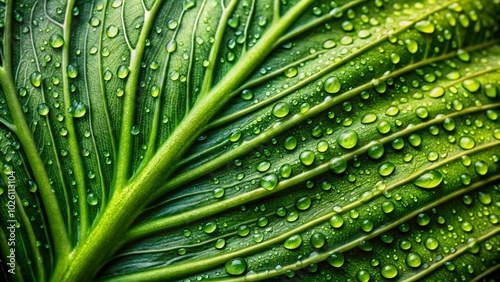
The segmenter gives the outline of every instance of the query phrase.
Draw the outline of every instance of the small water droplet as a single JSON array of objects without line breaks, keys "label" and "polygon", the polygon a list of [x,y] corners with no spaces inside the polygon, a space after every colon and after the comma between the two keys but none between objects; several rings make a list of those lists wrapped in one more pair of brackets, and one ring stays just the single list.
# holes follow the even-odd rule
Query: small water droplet
[{"label": "small water droplet", "polygon": [[354,148],[357,144],[358,140],[358,135],[356,131],[352,130],[346,130],[338,136],[337,141],[338,144],[342,147],[346,149],[350,149]]},{"label": "small water droplet", "polygon": [[421,20],[423,21],[420,21],[415,24],[415,28],[419,31],[426,34],[432,34],[435,30],[435,25],[432,23],[426,20]]},{"label": "small water droplet", "polygon": [[291,236],[285,240],[284,245],[285,248],[290,250],[297,249],[302,244],[303,240],[301,235],[297,234]]},{"label": "small water droplet", "polygon": [[106,28],[106,34],[109,38],[113,38],[117,36],[119,32],[118,26],[117,28],[115,25],[111,25]]},{"label": "small water droplet", "polygon": [[269,174],[262,177],[261,176],[260,182],[260,186],[265,189],[267,190],[271,190],[275,188],[277,186],[278,182],[278,176],[275,174]]}]

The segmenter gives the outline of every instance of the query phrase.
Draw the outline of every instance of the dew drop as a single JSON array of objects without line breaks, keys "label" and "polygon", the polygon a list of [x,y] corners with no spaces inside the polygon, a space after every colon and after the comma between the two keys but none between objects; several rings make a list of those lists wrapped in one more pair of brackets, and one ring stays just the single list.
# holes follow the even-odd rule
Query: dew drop
[{"label": "dew drop", "polygon": [[342,157],[336,157],[332,159],[329,164],[329,168],[335,173],[339,174],[344,172],[347,168],[347,161]]},{"label": "dew drop", "polygon": [[129,66],[121,65],[120,65],[117,71],[117,76],[121,79],[125,79],[128,75],[130,71],[131,70],[127,67]]},{"label": "dew drop", "polygon": [[246,271],[247,267],[247,263],[245,259],[241,258],[235,258],[231,260],[227,262],[226,261],[225,268],[226,272],[231,275],[240,275],[244,273]]},{"label": "dew drop", "polygon": [[324,246],[326,241],[325,235],[324,235],[321,233],[314,233],[311,237],[311,244],[314,248],[318,249]]},{"label": "dew drop", "polygon": [[334,253],[328,257],[327,262],[332,266],[338,268],[342,267],[345,261],[344,255],[341,253]]},{"label": "dew drop", "polygon": [[350,149],[354,148],[357,144],[358,140],[358,135],[356,131],[352,130],[346,130],[338,136],[337,141],[338,144],[342,147],[346,149]]},{"label": "dew drop", "polygon": [[467,79],[469,80],[465,80],[462,84],[463,87],[470,92],[473,93],[479,90],[479,89],[481,85],[479,81],[472,79]]},{"label": "dew drop", "polygon": [[443,177],[441,173],[437,171],[430,171],[425,173],[413,180],[413,184],[420,188],[429,189],[436,188],[443,181]]},{"label": "dew drop", "polygon": [[274,105],[272,112],[275,117],[280,118],[286,117],[289,113],[290,108],[288,103],[281,102]]},{"label": "dew drop", "polygon": [[92,206],[94,206],[98,203],[98,199],[97,195],[92,192],[91,192],[87,194],[87,203]]},{"label": "dew drop", "polygon": [[113,38],[117,36],[119,32],[118,26],[117,28],[115,25],[111,25],[106,28],[106,34],[109,38]]},{"label": "dew drop", "polygon": [[430,237],[426,239],[424,243],[425,247],[429,250],[434,250],[438,248],[439,246],[439,241],[437,239],[433,237]]},{"label": "dew drop", "polygon": [[423,21],[420,21],[415,24],[415,28],[419,31],[426,34],[432,34],[435,30],[435,25],[432,23],[426,20],[421,20]]},{"label": "dew drop", "polygon": [[343,226],[344,222],[344,220],[342,216],[340,215],[335,215],[330,218],[329,223],[333,228],[339,228]]},{"label": "dew drop", "polygon": [[405,42],[406,47],[408,51],[412,54],[415,54],[418,50],[418,44],[415,40],[411,39],[406,39]]},{"label": "dew drop", "polygon": [[275,188],[277,186],[278,182],[278,176],[275,174],[269,174],[262,177],[261,176],[260,182],[260,186],[265,189],[267,190],[271,190]]},{"label": "dew drop", "polygon": [[475,147],[475,142],[474,138],[473,138],[469,136],[462,136],[459,140],[459,142],[458,143],[461,148],[467,150],[471,149]]},{"label": "dew drop", "polygon": [[377,115],[373,113],[368,113],[364,115],[363,116],[361,119],[361,123],[365,124],[369,124],[375,122],[377,119]]},{"label": "dew drop", "polygon": [[315,155],[313,151],[309,150],[303,150],[299,156],[299,160],[300,158],[301,163],[307,166],[309,166],[313,163],[315,159]]},{"label": "dew drop", "polygon": [[381,268],[380,272],[382,276],[383,277],[389,279],[395,278],[398,274],[398,270],[397,267],[392,264],[388,264],[390,265],[386,265]]},{"label": "dew drop", "polygon": [[38,114],[42,115],[43,116],[47,116],[50,110],[48,106],[44,103],[42,103],[38,105],[37,110]]},{"label": "dew drop", "polygon": [[203,227],[203,231],[208,234],[210,234],[214,232],[217,228],[217,224],[213,222],[207,222]]},{"label": "dew drop", "polygon": [[34,71],[30,76],[30,80],[31,84],[35,87],[40,87],[42,82],[42,74],[38,71]]},{"label": "dew drop", "polygon": [[87,106],[81,102],[79,102],[75,100],[73,100],[71,105],[68,110],[69,115],[75,118],[79,118],[84,116],[85,115],[87,110]]},{"label": "dew drop", "polygon": [[487,174],[489,169],[488,165],[483,161],[477,161],[474,165],[475,170],[479,175],[483,176]]},{"label": "dew drop", "polygon": [[51,47],[56,49],[61,48],[64,44],[64,39],[62,35],[58,34],[54,34],[50,37],[49,42],[49,43]]},{"label": "dew drop", "polygon": [[285,248],[290,250],[297,249],[302,244],[303,240],[301,235],[297,234],[291,236],[285,240],[284,245]]},{"label": "dew drop", "polygon": [[330,77],[324,81],[324,90],[328,93],[333,94],[339,92],[341,87],[341,83],[339,79],[336,77]]},{"label": "dew drop", "polygon": [[433,98],[437,98],[443,96],[445,92],[443,87],[439,86],[434,88],[430,91],[429,96]]},{"label": "dew drop", "polygon": [[374,159],[378,159],[382,157],[384,154],[384,147],[382,143],[378,141],[376,141],[369,147],[367,152],[370,157]]}]

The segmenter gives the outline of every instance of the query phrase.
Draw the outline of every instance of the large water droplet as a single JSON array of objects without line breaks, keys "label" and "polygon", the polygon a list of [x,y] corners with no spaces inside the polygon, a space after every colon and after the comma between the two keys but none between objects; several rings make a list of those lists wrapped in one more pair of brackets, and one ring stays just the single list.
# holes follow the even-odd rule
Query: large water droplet
[{"label": "large water droplet", "polygon": [[68,112],[72,117],[77,118],[83,117],[85,115],[87,108],[88,107],[84,104],[73,99],[72,104],[68,110]]},{"label": "large water droplet", "polygon": [[337,141],[338,144],[342,147],[346,149],[350,149],[355,147],[357,145],[358,139],[358,135],[356,131],[352,130],[346,130],[338,136]]},{"label": "large water droplet", "polygon": [[246,271],[247,267],[247,263],[245,259],[241,258],[235,258],[231,260],[227,262],[226,261],[225,268],[226,272],[231,275],[240,275],[244,273]]},{"label": "large water droplet", "polygon": [[106,34],[109,38],[113,38],[117,36],[119,32],[118,26],[117,28],[115,25],[111,25],[106,28]]},{"label": "large water droplet", "polygon": [[64,45],[64,39],[62,35],[58,34],[54,34],[50,37],[49,42],[50,46],[55,49],[60,48]]},{"label": "large water droplet", "polygon": [[423,21],[420,21],[415,24],[415,28],[419,31],[426,34],[432,34],[435,30],[435,25],[432,23],[426,20],[421,20]]},{"label": "large water droplet", "polygon": [[299,158],[302,163],[303,164],[307,166],[312,165],[315,159],[315,157],[314,152],[309,150],[304,150],[299,156]]},{"label": "large water droplet", "polygon": [[303,240],[301,235],[299,234],[295,234],[286,239],[284,243],[284,247],[287,249],[291,250],[296,249],[302,244]]},{"label": "large water droplet", "polygon": [[272,112],[274,116],[278,118],[282,118],[288,115],[290,108],[288,103],[281,102],[274,105]]},{"label": "large water droplet", "polygon": [[413,184],[421,188],[428,189],[436,188],[443,180],[443,177],[441,173],[437,171],[430,171],[425,173],[413,180]]},{"label": "large water droplet", "polygon": [[471,149],[475,147],[475,142],[474,138],[473,138],[469,136],[462,136],[459,140],[458,145],[463,149],[467,149],[465,150]]},{"label": "large water droplet", "polygon": [[260,183],[261,187],[267,190],[271,190],[275,188],[277,186],[278,182],[278,176],[275,174],[269,174],[262,177],[261,176]]},{"label": "large water droplet", "polygon": [[324,90],[328,93],[333,94],[339,92],[341,87],[341,83],[339,79],[336,77],[330,77],[324,81]]}]

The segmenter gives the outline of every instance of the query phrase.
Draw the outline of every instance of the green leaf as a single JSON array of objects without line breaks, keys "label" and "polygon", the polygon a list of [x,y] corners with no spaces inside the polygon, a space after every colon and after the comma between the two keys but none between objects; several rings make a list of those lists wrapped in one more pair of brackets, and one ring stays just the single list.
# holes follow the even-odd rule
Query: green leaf
[{"label": "green leaf", "polygon": [[0,1],[0,165],[3,171],[0,183],[1,223],[2,279],[18,281],[187,281],[198,280],[237,281],[277,279],[308,281],[331,280],[382,281],[392,279],[415,281],[483,280],[498,272],[500,239],[500,163],[500,52],[499,39],[500,2],[493,0],[430,1],[377,0],[369,1],[257,0],[27,1]]}]

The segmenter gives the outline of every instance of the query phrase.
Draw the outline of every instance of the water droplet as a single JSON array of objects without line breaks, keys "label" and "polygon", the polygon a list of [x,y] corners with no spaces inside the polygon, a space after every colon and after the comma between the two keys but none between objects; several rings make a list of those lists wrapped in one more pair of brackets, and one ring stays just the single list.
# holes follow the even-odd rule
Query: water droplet
[{"label": "water droplet", "polygon": [[378,159],[382,157],[384,154],[384,147],[382,143],[378,141],[374,141],[373,144],[369,147],[367,152],[370,157],[374,159]]},{"label": "water droplet", "polygon": [[312,165],[315,159],[315,155],[313,151],[308,150],[304,150],[299,156],[300,161],[305,165],[307,166]]},{"label": "water droplet", "polygon": [[203,227],[203,231],[208,234],[210,234],[214,232],[217,228],[217,224],[213,222],[207,222]]},{"label": "water droplet", "polygon": [[498,91],[496,86],[493,84],[486,84],[483,89],[486,96],[490,98],[496,98],[497,96]]},{"label": "water droplet", "polygon": [[415,134],[411,134],[408,138],[409,143],[413,146],[416,147],[420,146],[422,141],[421,137],[419,135]]},{"label": "water droplet", "polygon": [[42,74],[38,71],[34,71],[30,76],[30,80],[31,84],[35,87],[40,87],[40,86],[42,82]]},{"label": "water droplet", "polygon": [[332,159],[329,164],[329,168],[335,173],[339,174],[344,172],[346,170],[347,166],[347,161],[342,157],[336,157]]},{"label": "water droplet", "polygon": [[266,171],[270,168],[271,164],[269,161],[263,161],[259,163],[256,166],[257,171],[261,172],[265,172]]},{"label": "water droplet", "polygon": [[359,282],[366,282],[370,281],[371,276],[369,272],[370,271],[364,270],[366,269],[362,269],[357,272],[356,277]]},{"label": "water droplet", "polygon": [[368,113],[362,116],[364,117],[361,118],[361,122],[364,124],[369,124],[375,122],[377,119],[377,115],[373,113]]},{"label": "water droplet", "polygon": [[122,0],[113,0],[111,3],[111,7],[116,8],[120,7],[122,4]]},{"label": "water droplet", "polygon": [[196,3],[195,0],[184,0],[183,4],[183,8],[184,10],[188,10],[194,7]]},{"label": "water droplet", "polygon": [[68,110],[69,115],[75,118],[79,118],[84,116],[86,114],[87,106],[84,104],[73,99],[72,104]]},{"label": "water droplet", "polygon": [[435,30],[435,25],[432,23],[426,20],[421,20],[423,21],[420,21],[415,24],[415,28],[419,31],[426,34],[432,34]]},{"label": "water droplet", "polygon": [[411,39],[406,39],[405,42],[407,49],[411,54],[415,54],[418,50],[418,44],[415,40]]},{"label": "water droplet", "polygon": [[478,193],[478,199],[483,205],[487,205],[491,204],[492,200],[491,194],[486,192],[481,192],[483,191],[479,192]]},{"label": "water droplet", "polygon": [[311,244],[313,247],[318,249],[323,247],[326,241],[326,237],[321,233],[315,233],[311,236],[310,240]]},{"label": "water droplet", "polygon": [[435,238],[434,237],[430,237],[426,239],[424,243],[425,247],[429,250],[433,250],[437,249],[439,245],[439,241]]},{"label": "water droplet", "polygon": [[250,232],[250,228],[246,225],[241,225],[238,229],[237,234],[241,237],[246,237]]},{"label": "water droplet", "polygon": [[250,90],[246,89],[242,91],[241,96],[242,99],[247,101],[253,99],[253,92]]},{"label": "water droplet", "polygon": [[428,189],[436,188],[443,181],[443,177],[441,173],[437,171],[430,171],[425,173],[413,180],[413,184],[421,188]]},{"label": "water droplet", "polygon": [[369,232],[373,229],[374,225],[372,221],[368,219],[367,219],[363,221],[362,221],[361,225],[361,229],[365,232]]},{"label": "water droplet", "polygon": [[285,248],[290,250],[297,249],[302,244],[303,240],[301,235],[297,234],[291,236],[285,240],[284,245]]},{"label": "water droplet", "polygon": [[64,44],[64,39],[62,35],[58,34],[54,34],[50,37],[49,42],[49,43],[51,47],[56,49],[61,48]]},{"label": "water droplet", "polygon": [[417,217],[417,224],[421,226],[425,226],[429,224],[431,219],[429,215],[425,213],[419,213]]},{"label": "water droplet", "polygon": [[429,94],[429,96],[433,98],[437,98],[443,96],[445,92],[444,88],[440,86],[433,88]]},{"label": "water droplet", "polygon": [[311,205],[311,198],[309,197],[302,197],[296,201],[295,205],[298,210],[307,210]]},{"label": "water droplet", "polygon": [[289,78],[295,77],[298,73],[298,69],[295,67],[292,67],[288,68],[285,72],[285,76]]},{"label": "water droplet", "polygon": [[421,106],[417,108],[415,112],[417,116],[418,117],[422,119],[424,119],[428,117],[429,113],[427,108],[423,106]]},{"label": "water droplet", "polygon": [[342,267],[345,261],[344,255],[341,253],[334,253],[328,257],[327,262],[334,267],[338,268]]},{"label": "water droplet", "polygon": [[291,165],[287,164],[283,164],[280,168],[280,174],[283,178],[287,178],[291,176],[292,169]]},{"label": "water droplet", "polygon": [[357,35],[358,35],[359,38],[364,39],[365,39],[371,36],[371,35],[370,31],[366,30],[360,30]]},{"label": "water droplet", "polygon": [[339,92],[341,87],[341,83],[339,79],[336,77],[330,77],[324,81],[324,90],[328,93],[333,94]]},{"label": "water droplet", "polygon": [[111,25],[106,28],[106,34],[109,38],[113,38],[117,36],[119,32],[118,26],[117,28],[115,25]]},{"label": "water droplet", "polygon": [[475,170],[479,175],[483,176],[487,174],[489,169],[488,165],[483,161],[477,161],[474,165]]},{"label": "water droplet", "polygon": [[336,42],[332,40],[326,40],[323,44],[323,48],[326,49],[330,49],[335,47],[336,46]]},{"label": "water droplet", "polygon": [[335,215],[330,218],[329,223],[333,228],[340,228],[344,224],[344,220],[342,216],[340,215]]},{"label": "water droplet", "polygon": [[129,66],[121,65],[120,65],[117,71],[117,76],[122,79],[125,79],[128,75],[130,71],[131,70],[127,67]]},{"label": "water droplet", "polygon": [[89,23],[92,27],[96,27],[99,26],[100,22],[101,22],[99,18],[98,20],[98,18],[94,16],[90,18]]},{"label": "water droplet", "polygon": [[383,277],[389,279],[395,278],[398,274],[398,270],[397,267],[392,264],[388,264],[390,265],[386,265],[381,268],[380,272],[382,276]]},{"label": "water droplet", "polygon": [[42,103],[38,105],[37,110],[38,114],[42,115],[43,116],[47,116],[50,110],[48,106],[44,103]]},{"label": "water droplet", "polygon": [[398,64],[400,61],[400,56],[396,53],[392,53],[390,56],[391,62],[394,64]]},{"label": "water droplet", "polygon": [[260,186],[265,189],[267,190],[271,190],[275,188],[277,186],[278,182],[278,176],[275,174],[269,174],[262,177],[261,176],[260,182]]},{"label": "water droplet", "polygon": [[172,40],[167,43],[167,52],[171,53],[175,51],[177,48],[177,42],[174,40]]},{"label": "water droplet", "polygon": [[87,203],[92,206],[94,206],[98,203],[98,199],[97,195],[92,192],[91,192],[87,194]]},{"label": "water droplet", "polygon": [[288,103],[281,102],[274,105],[272,112],[274,116],[278,118],[282,118],[288,115],[289,113],[290,108]]},{"label": "water droplet", "polygon": [[389,201],[386,201],[382,203],[382,211],[387,214],[392,212],[394,210],[395,206],[393,202]]},{"label": "water droplet", "polygon": [[470,92],[473,93],[479,90],[479,89],[481,85],[482,84],[478,81],[473,79],[467,79],[469,80],[465,80],[462,84],[463,87]]},{"label": "water droplet", "polygon": [[240,275],[244,273],[246,271],[247,267],[247,263],[245,259],[241,258],[235,258],[231,260],[227,262],[226,261],[225,268],[226,272],[231,275]]},{"label": "water droplet", "polygon": [[78,70],[77,66],[73,64],[69,64],[67,67],[67,76],[70,78],[76,78],[78,75]]},{"label": "water droplet", "polygon": [[458,143],[461,148],[466,150],[471,149],[475,147],[475,142],[474,138],[473,138],[469,136],[462,136],[459,140],[459,142]]},{"label": "water droplet", "polygon": [[457,52],[457,56],[461,61],[468,62],[470,59],[470,54],[466,51],[462,49],[459,49]]},{"label": "water droplet", "polygon": [[346,130],[338,136],[337,141],[338,144],[342,147],[346,149],[350,149],[354,148],[357,144],[358,140],[358,135],[356,131],[352,130]]},{"label": "water droplet", "polygon": [[216,198],[220,198],[224,195],[225,191],[225,189],[223,188],[215,188],[212,192],[213,197]]},{"label": "water droplet", "polygon": [[386,121],[381,121],[377,126],[377,130],[382,134],[386,134],[390,132],[391,128],[390,123]]},{"label": "water droplet", "polygon": [[30,179],[27,183],[28,185],[28,189],[31,193],[35,193],[37,191],[38,187],[36,183],[37,182],[35,182],[31,180]]},{"label": "water droplet", "polygon": [[132,126],[131,130],[131,134],[135,136],[139,134],[140,132],[140,127],[137,125],[133,125],[135,126]]},{"label": "water droplet", "polygon": [[214,245],[216,249],[220,249],[224,248],[224,247],[226,243],[225,239],[223,238],[219,238],[215,243]]}]

